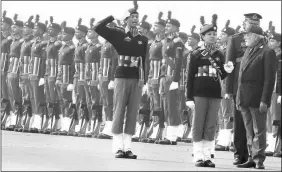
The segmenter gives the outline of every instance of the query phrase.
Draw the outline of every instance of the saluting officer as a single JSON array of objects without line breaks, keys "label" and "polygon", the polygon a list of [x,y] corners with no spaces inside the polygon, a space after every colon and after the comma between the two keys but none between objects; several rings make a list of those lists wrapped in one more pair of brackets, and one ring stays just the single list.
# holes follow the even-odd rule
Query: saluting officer
[{"label": "saluting officer", "polygon": [[[112,132],[113,132],[113,151],[116,152],[116,158],[128,158],[135,159],[138,157],[131,152],[131,139],[135,132],[136,120],[136,116],[139,106],[141,89],[144,84],[144,69],[143,65],[145,61],[147,49],[148,41],[146,37],[141,35],[137,28],[139,21],[139,15],[137,11],[137,2],[135,1],[135,8],[128,10],[124,19],[127,24],[125,29],[117,27],[111,28],[106,25],[113,21],[115,17],[110,16],[102,20],[96,25],[94,30],[113,45],[119,54],[119,62],[115,72],[114,91],[114,112]],[[123,129],[124,117],[126,114],[126,118],[124,130]]]}]

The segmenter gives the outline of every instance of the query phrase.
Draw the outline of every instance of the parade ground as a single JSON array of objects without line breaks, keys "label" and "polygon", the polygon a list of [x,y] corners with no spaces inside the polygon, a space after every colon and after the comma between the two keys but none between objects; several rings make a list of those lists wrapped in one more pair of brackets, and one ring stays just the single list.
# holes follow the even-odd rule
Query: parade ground
[{"label": "parade ground", "polygon": [[[213,160],[216,165],[216,168],[205,168],[195,167],[192,161],[192,143],[179,143],[175,146],[162,145],[143,143],[132,143],[133,154],[134,153],[138,155],[138,160],[120,159],[115,159],[112,150],[112,140],[104,140],[92,138],[87,138],[64,136],[59,136],[28,133],[22,133],[7,131],[1,131],[2,139],[2,171],[87,171],[259,171],[255,169],[240,169],[233,165],[233,152],[216,152],[215,158]],[[267,157],[265,163],[266,171],[281,171],[281,158],[271,157]]]}]

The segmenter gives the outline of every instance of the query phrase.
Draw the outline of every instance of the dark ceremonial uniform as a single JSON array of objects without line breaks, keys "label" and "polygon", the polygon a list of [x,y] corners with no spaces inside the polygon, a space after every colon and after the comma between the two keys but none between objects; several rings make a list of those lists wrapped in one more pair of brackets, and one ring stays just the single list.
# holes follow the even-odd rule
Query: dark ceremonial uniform
[{"label": "dark ceremonial uniform", "polygon": [[[1,75],[0,73],[1,81],[1,90],[0,94],[1,106],[1,122],[2,120],[2,119],[7,118],[10,113],[11,109],[10,101],[8,92],[7,75],[8,68],[9,64],[9,60],[10,46],[12,42],[12,37],[9,35],[3,35],[4,33],[1,34],[2,39],[1,44],[1,54],[0,65]],[[5,124],[5,121],[3,121],[2,126],[6,125]]]},{"label": "dark ceremonial uniform", "polygon": [[42,118],[44,118],[43,114],[47,112],[47,107],[45,99],[44,89],[44,85],[39,86],[39,79],[44,78],[46,67],[46,50],[47,42],[46,42],[39,38],[37,38],[32,45],[31,50],[31,55],[29,80],[30,84],[29,84],[31,92],[32,92],[32,98],[31,103],[32,101],[32,106],[33,122],[30,129],[31,132],[38,132],[42,127]]},{"label": "dark ceremonial uniform", "polygon": [[114,80],[114,76],[118,62],[119,56],[118,58],[118,54],[114,48],[112,44],[107,41],[102,45],[101,49],[100,72],[101,76],[101,80],[99,81],[100,87],[100,94],[103,101],[103,106],[106,120],[105,123],[105,127],[102,132],[98,137],[99,138],[110,138],[107,136],[112,136],[111,130],[112,126],[113,116],[113,98],[114,90],[112,90],[108,89],[109,82]]},{"label": "dark ceremonial uniform", "polygon": [[[275,82],[276,66],[276,59],[275,52],[268,47],[262,38],[257,44],[252,47],[248,47],[242,59],[240,68],[239,72],[238,87],[236,99],[236,103],[240,110],[241,111],[246,130],[247,140],[247,146],[249,154],[248,162],[244,164],[238,165],[238,167],[242,167],[253,166],[257,165],[257,168],[262,168],[265,159],[266,139],[266,113],[260,111],[259,108],[261,102],[265,103],[268,107],[270,106],[271,98],[274,87]],[[251,25],[247,32],[263,35],[263,32],[261,28],[257,26]],[[255,163],[252,161],[253,159]]]},{"label": "dark ceremonial uniform", "polygon": [[163,105],[167,124],[168,124],[166,140],[160,141],[160,144],[170,144],[176,142],[177,136],[178,127],[181,123],[181,120],[179,108],[179,88],[174,90],[169,90],[170,86],[172,82],[177,82],[178,86],[181,79],[181,74],[184,46],[179,37],[175,34],[171,34],[171,35],[165,38],[162,47],[162,55],[165,61],[166,71],[165,77],[162,77],[160,82],[165,85],[160,86],[164,88],[164,93],[162,96]]},{"label": "dark ceremonial uniform", "polygon": [[98,89],[99,79],[98,77],[100,64],[100,56],[101,44],[98,42],[94,44],[92,43],[88,43],[85,53],[85,81],[86,79],[85,92],[86,96],[87,104],[89,108],[89,115],[86,121],[88,121],[91,119],[98,119],[98,122],[102,122],[102,107],[100,99],[100,93]]}]

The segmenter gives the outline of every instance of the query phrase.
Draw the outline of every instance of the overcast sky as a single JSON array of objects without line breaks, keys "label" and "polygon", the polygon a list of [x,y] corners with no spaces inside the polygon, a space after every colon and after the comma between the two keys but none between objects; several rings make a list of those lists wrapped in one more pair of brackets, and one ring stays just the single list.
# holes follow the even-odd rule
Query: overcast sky
[{"label": "overcast sky", "polygon": [[[157,18],[159,12],[162,11],[164,14],[163,18],[167,19],[167,11],[172,10],[172,18],[175,18],[179,20],[181,24],[180,30],[189,33],[192,25],[196,25],[197,27],[195,31],[199,32],[200,24],[200,16],[203,15],[205,17],[206,23],[210,23],[213,14],[216,13],[218,16],[218,26],[221,30],[229,18],[231,21],[230,26],[235,28],[243,22],[244,18],[243,14],[254,12],[261,14],[263,17],[261,24],[261,26],[264,30],[268,29],[268,24],[270,20],[272,20],[277,32],[281,33],[281,1],[201,1],[138,1],[139,7],[140,21],[144,14],[148,15],[147,21],[153,23]],[[132,1],[2,1],[2,11],[7,9],[7,16],[12,18],[16,12],[20,20],[27,21],[30,15],[40,14],[42,23],[49,19],[50,16],[54,16],[54,22],[60,23],[65,20],[67,21],[67,25],[70,26],[75,27],[79,18],[83,19],[82,24],[87,25],[88,27],[90,18],[93,17],[98,21],[110,15],[121,17],[127,9],[133,7]]]}]

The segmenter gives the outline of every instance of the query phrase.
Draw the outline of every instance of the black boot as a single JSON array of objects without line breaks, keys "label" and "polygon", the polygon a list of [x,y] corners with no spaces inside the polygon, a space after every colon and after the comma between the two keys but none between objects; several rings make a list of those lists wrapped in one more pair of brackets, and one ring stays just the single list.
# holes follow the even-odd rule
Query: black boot
[{"label": "black boot", "polygon": [[198,167],[205,167],[205,162],[202,160],[198,160],[197,162],[196,160],[195,166]]},{"label": "black boot", "polygon": [[115,158],[125,158],[125,152],[121,150],[118,150],[115,155]]},{"label": "black boot", "polygon": [[137,155],[135,155],[130,151],[126,151],[125,154],[125,158],[132,159],[137,159]]},{"label": "black boot", "polygon": [[206,160],[204,163],[206,168],[207,167],[215,168],[215,164],[210,160]]},{"label": "black boot", "polygon": [[247,162],[246,162],[242,164],[238,164],[237,167],[240,168],[255,168],[256,166],[256,165],[252,158],[250,157],[249,157]]}]

